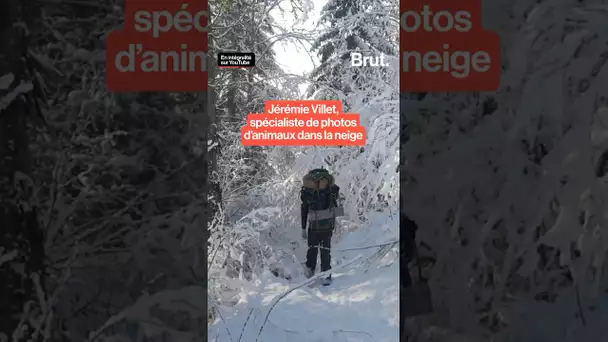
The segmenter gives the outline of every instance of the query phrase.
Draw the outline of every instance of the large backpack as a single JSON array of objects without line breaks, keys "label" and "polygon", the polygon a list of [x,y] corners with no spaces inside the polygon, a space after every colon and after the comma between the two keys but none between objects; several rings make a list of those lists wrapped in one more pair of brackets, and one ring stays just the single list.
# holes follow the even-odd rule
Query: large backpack
[{"label": "large backpack", "polygon": [[321,168],[317,168],[319,169],[314,169],[309,171],[303,178],[303,186],[308,189],[315,190],[319,190],[319,183],[321,179],[325,179],[328,181],[330,188],[335,182],[333,175],[330,174],[328,170]]},{"label": "large backpack", "polygon": [[[301,197],[303,204],[309,205],[309,221],[318,222],[316,226],[326,225],[330,224],[336,217],[344,215],[343,208],[339,206],[339,187],[335,183],[335,179],[328,170],[321,168],[317,168],[309,171],[303,178],[303,183]],[[328,205],[320,205],[320,192],[326,188],[321,188],[323,178],[327,181],[327,185],[330,197]]]}]

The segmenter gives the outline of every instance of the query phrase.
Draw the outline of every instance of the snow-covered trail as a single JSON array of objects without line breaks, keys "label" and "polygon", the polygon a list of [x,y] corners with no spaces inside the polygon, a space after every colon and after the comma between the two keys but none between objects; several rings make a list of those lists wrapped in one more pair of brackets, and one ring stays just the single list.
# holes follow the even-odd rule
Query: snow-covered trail
[{"label": "snow-covered trail", "polygon": [[[370,224],[370,228],[348,233],[339,241],[335,241],[332,254],[333,284],[326,287],[319,285],[309,286],[303,284],[308,280],[301,276],[290,281],[275,277],[270,273],[252,289],[242,293],[236,306],[222,310],[222,319],[209,327],[209,340],[213,342],[350,342],[393,342],[399,340],[399,266],[396,251],[371,264],[358,261],[346,267],[351,260],[368,260],[379,248],[343,251],[348,249],[379,244],[396,239],[390,236],[397,233],[396,226],[390,228],[385,221],[382,225]],[[269,310],[276,302],[267,320],[265,318]]]}]

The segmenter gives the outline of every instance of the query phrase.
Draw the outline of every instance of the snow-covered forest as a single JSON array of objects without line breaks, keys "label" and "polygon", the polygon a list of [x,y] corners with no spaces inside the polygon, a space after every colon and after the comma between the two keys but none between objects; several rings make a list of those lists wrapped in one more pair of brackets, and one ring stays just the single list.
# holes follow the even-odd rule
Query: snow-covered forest
[{"label": "snow-covered forest", "polygon": [[501,88],[495,93],[432,94],[404,95],[401,109],[407,132],[402,143],[402,154],[405,167],[402,203],[403,209],[419,226],[418,236],[422,254],[434,260],[434,265],[427,268],[436,308],[435,315],[409,320],[407,328],[417,341],[600,341],[606,339],[608,311],[606,267],[607,237],[606,192],[607,107],[605,86],[608,81],[607,52],[608,2],[599,0],[529,1],[484,1],[485,27],[499,32],[503,48]]},{"label": "snow-covered forest", "polygon": [[[332,0],[315,4],[307,0],[262,1],[244,0],[211,0],[210,54],[225,51],[255,52],[257,68],[225,71],[212,67],[209,73],[210,93],[108,93],[105,84],[104,38],[121,25],[123,10],[121,1],[45,1],[6,0],[0,4],[0,222],[2,237],[0,241],[0,341],[89,342],[180,341],[235,341],[396,341],[398,332],[398,140],[399,132],[397,82],[398,4],[392,0]],[[318,148],[242,147],[238,135],[248,113],[258,112],[269,99],[342,99],[345,111],[359,113],[367,132],[367,146],[360,148]],[[303,288],[302,260],[306,243],[300,236],[299,192],[303,174],[315,167],[325,167],[334,175],[344,197],[346,215],[339,219],[333,246],[334,284],[326,290]],[[284,40],[302,44],[319,63],[311,73],[296,75],[283,71],[273,49]],[[392,68],[349,68],[348,51],[384,52]],[[321,14],[316,27],[304,28],[300,25],[315,8]],[[281,16],[294,19],[290,25],[275,19]],[[302,85],[310,85],[307,92],[301,93]]]},{"label": "snow-covered forest", "polygon": [[[501,34],[503,79],[499,91],[491,93],[407,94],[398,97],[398,2],[386,0],[264,0],[212,0],[210,51],[255,52],[258,67],[244,70],[209,70],[210,93],[108,93],[105,83],[104,38],[122,23],[122,2],[113,0],[3,0],[0,6],[0,341],[72,342],[201,341],[232,342],[397,341],[398,323],[397,206],[418,224],[418,243],[433,294],[435,313],[406,321],[410,341],[505,341],[564,342],[605,340],[608,301],[606,295],[606,185],[608,130],[606,48],[608,4],[605,0],[500,0],[484,2],[484,26]],[[242,147],[238,135],[248,113],[258,112],[269,99],[340,99],[347,111],[361,114],[368,141],[364,148]],[[305,171],[322,166],[333,172],[344,196],[346,215],[339,219],[333,243],[334,283],[326,288],[307,287],[302,265],[306,243],[300,235],[298,194]],[[315,70],[302,74],[287,73],[274,51],[277,45],[288,40],[316,58]],[[349,68],[348,52],[385,53],[389,68]],[[303,25],[315,11],[321,14],[314,27]],[[405,131],[397,145],[400,124]]]}]

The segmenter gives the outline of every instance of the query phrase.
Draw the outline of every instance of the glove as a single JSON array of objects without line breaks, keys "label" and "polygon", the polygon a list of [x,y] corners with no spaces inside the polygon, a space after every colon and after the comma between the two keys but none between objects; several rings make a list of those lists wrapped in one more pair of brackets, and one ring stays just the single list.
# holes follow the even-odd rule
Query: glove
[{"label": "glove", "polygon": [[307,238],[307,231],[306,229],[302,229],[302,238],[306,240]]}]

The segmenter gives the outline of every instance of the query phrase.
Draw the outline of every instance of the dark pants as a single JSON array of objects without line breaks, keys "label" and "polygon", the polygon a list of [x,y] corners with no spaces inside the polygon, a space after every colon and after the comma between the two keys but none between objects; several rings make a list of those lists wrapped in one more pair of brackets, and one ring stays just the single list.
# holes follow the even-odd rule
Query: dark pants
[{"label": "dark pants", "polygon": [[308,235],[308,249],[306,259],[306,266],[313,271],[316,269],[318,249],[320,249],[321,268],[321,272],[323,272],[331,269],[331,257],[330,250],[331,246],[332,230],[320,230],[322,231],[309,230]]}]

